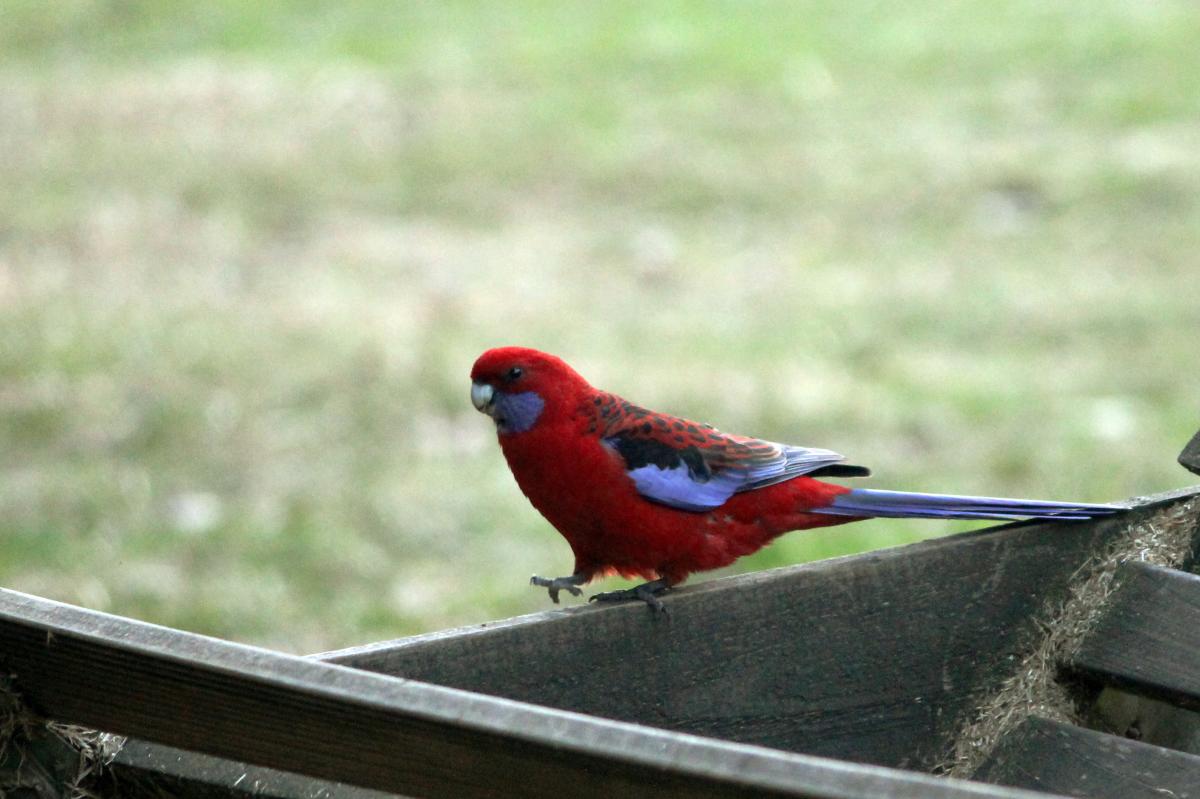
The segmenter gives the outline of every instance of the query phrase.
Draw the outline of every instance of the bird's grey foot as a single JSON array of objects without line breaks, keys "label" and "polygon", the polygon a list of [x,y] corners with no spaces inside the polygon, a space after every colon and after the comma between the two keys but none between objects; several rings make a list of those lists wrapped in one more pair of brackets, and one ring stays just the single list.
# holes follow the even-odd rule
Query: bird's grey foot
[{"label": "bird's grey foot", "polygon": [[587,582],[587,576],[582,574],[574,574],[566,577],[546,578],[535,575],[530,578],[530,585],[548,588],[549,598],[557,605],[559,602],[559,592],[564,589],[574,596],[580,596],[582,592],[578,585]]},{"label": "bird's grey foot", "polygon": [[657,596],[669,590],[670,586],[664,579],[656,579],[628,589],[599,593],[590,597],[588,602],[611,602],[637,600],[644,602],[653,610],[660,613],[667,613],[666,608]]}]

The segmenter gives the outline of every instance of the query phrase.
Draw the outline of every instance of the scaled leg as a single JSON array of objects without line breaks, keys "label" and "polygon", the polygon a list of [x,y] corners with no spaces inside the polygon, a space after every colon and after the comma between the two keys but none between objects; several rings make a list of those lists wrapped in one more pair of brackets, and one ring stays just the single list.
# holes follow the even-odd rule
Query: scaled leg
[{"label": "scaled leg", "polygon": [[535,575],[530,578],[530,585],[548,588],[549,598],[557,605],[559,602],[559,590],[565,590],[575,596],[579,596],[583,593],[578,586],[587,582],[590,577],[580,572],[569,576],[553,578],[546,578]]},{"label": "scaled leg", "polygon": [[660,578],[628,589],[599,593],[590,597],[589,601],[609,602],[618,601],[638,600],[644,602],[655,611],[665,613],[666,609],[658,596],[671,588],[665,579]]}]

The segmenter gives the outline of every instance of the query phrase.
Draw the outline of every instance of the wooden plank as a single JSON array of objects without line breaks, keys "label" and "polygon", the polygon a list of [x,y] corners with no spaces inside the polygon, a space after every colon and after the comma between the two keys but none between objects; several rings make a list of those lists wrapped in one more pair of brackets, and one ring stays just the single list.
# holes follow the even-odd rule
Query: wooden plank
[{"label": "wooden plank", "polygon": [[914,797],[1018,797],[1009,790],[679,735],[361,671],[289,656],[98,613],[0,589],[0,654],[24,700],[48,717],[218,756],[368,788],[418,796],[491,797],[518,793],[530,797],[693,796]]},{"label": "wooden plank", "polygon": [[107,767],[101,783],[93,787],[100,795],[130,799],[161,799],[165,796],[181,799],[387,799],[396,795],[302,776],[297,774],[255,766],[138,740],[129,740]]},{"label": "wooden plank", "polygon": [[1200,474],[1200,432],[1197,432],[1183,450],[1178,458],[1179,463],[1193,473]]},{"label": "wooden plank", "polygon": [[975,775],[976,779],[1016,787],[1098,799],[1195,799],[1200,796],[1200,757],[1032,716],[1004,739]]},{"label": "wooden plank", "polygon": [[1109,608],[1095,630],[1086,639],[1072,666],[1084,676],[1094,681],[1178,704],[1191,709],[1200,709],[1200,576],[1176,570],[1136,563],[1127,563],[1118,572],[1119,587],[1110,600]]},{"label": "wooden plank", "polygon": [[1063,596],[1074,571],[1125,527],[1165,505],[1194,495],[1196,488],[1144,500],[1131,513],[1095,522],[1011,525],[858,556],[708,582],[667,595],[668,616],[655,616],[639,605],[567,608],[496,623],[326,654],[331,662],[594,715],[735,741],[878,764],[923,770],[939,758],[980,695],[1012,667],[1011,657],[1032,631],[1031,618],[1049,600]]}]

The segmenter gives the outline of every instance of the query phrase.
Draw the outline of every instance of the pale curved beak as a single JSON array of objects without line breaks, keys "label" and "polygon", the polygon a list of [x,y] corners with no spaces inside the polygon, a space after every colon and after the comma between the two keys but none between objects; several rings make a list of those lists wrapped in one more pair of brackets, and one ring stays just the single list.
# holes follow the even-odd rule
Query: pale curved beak
[{"label": "pale curved beak", "polygon": [[494,396],[494,389],[490,384],[477,382],[473,382],[471,388],[471,399],[472,403],[477,410],[486,414],[491,415],[493,406]]}]

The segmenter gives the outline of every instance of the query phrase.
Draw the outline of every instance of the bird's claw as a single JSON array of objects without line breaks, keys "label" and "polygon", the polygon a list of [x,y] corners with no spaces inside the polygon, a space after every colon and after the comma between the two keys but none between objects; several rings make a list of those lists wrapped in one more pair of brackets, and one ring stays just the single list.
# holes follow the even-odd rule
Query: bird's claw
[{"label": "bird's claw", "polygon": [[635,600],[644,602],[656,613],[668,614],[667,609],[657,595],[669,590],[669,585],[663,580],[659,579],[626,589],[599,593],[591,596],[588,602],[613,602]]},{"label": "bird's claw", "polygon": [[534,575],[530,579],[530,585],[547,588],[550,599],[555,604],[559,604],[559,592],[564,589],[574,596],[582,596],[582,591],[577,585],[583,581],[577,574],[566,577],[546,578]]}]

